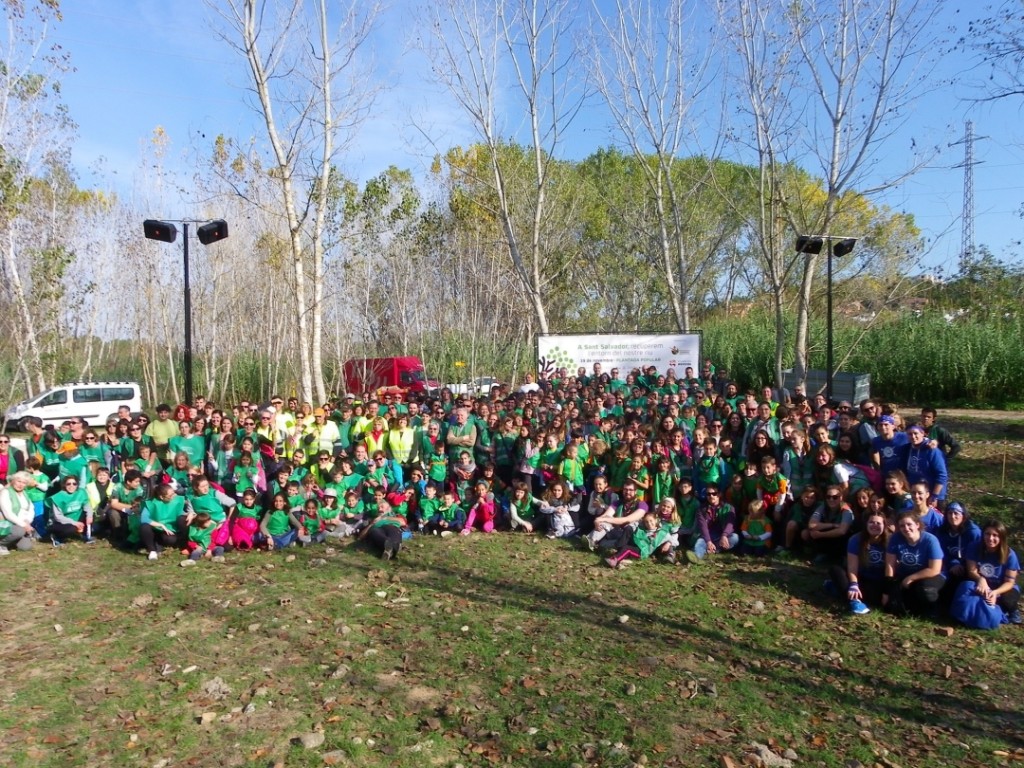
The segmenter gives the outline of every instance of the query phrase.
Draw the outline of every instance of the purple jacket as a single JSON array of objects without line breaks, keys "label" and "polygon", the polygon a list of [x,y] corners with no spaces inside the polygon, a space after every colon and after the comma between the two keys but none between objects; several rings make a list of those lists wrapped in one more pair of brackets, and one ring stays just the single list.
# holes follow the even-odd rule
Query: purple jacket
[{"label": "purple jacket", "polygon": [[698,517],[698,527],[701,537],[707,542],[716,542],[724,536],[728,536],[733,533],[736,525],[736,514],[734,508],[729,503],[723,503],[719,508],[713,508],[707,505],[702,508]]}]

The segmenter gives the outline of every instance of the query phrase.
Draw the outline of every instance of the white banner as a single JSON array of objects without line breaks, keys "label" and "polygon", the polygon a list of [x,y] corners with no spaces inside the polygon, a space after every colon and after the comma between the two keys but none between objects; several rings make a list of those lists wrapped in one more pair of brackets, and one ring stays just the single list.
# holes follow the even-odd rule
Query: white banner
[{"label": "white banner", "polygon": [[613,367],[619,369],[622,379],[635,368],[645,369],[653,365],[662,375],[674,367],[678,379],[682,378],[687,367],[692,368],[696,376],[700,374],[701,333],[684,334],[598,334],[576,335],[543,335],[538,337],[538,369],[550,374],[559,368],[566,368],[570,375],[575,375],[578,367],[585,367],[588,375],[592,373],[595,361],[601,363],[603,373],[609,373]]}]

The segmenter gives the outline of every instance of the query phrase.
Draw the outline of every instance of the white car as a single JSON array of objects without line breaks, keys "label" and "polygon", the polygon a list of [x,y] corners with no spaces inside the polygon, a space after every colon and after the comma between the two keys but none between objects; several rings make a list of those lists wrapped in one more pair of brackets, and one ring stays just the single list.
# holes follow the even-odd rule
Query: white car
[{"label": "white car", "polygon": [[126,405],[134,415],[142,411],[141,388],[138,382],[121,381],[117,382],[74,382],[55,385],[46,391],[12,406],[7,410],[5,417],[8,424],[20,430],[24,417],[37,416],[42,420],[44,426],[56,426],[71,418],[78,418],[90,425],[103,425],[110,416],[116,416],[119,406]]},{"label": "white car", "polygon": [[464,395],[489,395],[493,389],[501,386],[501,382],[494,377],[486,376],[481,376],[473,379],[466,383],[456,384],[450,384],[446,386],[455,396]]}]

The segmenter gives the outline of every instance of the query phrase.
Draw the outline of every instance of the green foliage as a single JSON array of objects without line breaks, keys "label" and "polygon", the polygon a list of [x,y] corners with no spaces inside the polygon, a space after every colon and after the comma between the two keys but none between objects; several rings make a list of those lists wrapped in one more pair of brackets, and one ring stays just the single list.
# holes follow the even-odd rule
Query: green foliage
[{"label": "green foliage", "polygon": [[[859,323],[837,319],[834,334],[835,361],[848,359],[841,369],[852,373],[871,373],[873,394],[895,402],[946,405],[1003,405],[1019,401],[1024,388],[1024,323],[1019,317],[961,318],[950,321],[939,312],[929,311],[918,317],[908,311],[880,322],[866,331]],[[774,322],[766,313],[753,312],[746,318],[711,319],[703,325],[705,354],[726,367],[745,388],[771,381]],[[811,320],[810,368],[825,368],[825,318],[820,315]]]},{"label": "green foliage", "polygon": [[939,307],[952,310],[963,309],[975,316],[1002,316],[1019,312],[1024,296],[1024,265],[997,258],[985,246],[981,246],[960,268],[949,280],[930,285],[925,295]]}]

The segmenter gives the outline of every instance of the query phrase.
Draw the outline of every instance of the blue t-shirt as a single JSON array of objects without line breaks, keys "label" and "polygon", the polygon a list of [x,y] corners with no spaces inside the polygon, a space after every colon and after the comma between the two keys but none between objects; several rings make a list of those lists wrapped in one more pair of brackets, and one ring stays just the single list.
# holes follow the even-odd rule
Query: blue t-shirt
[{"label": "blue t-shirt", "polygon": [[885,551],[879,543],[869,543],[865,561],[860,559],[860,552],[863,534],[857,533],[848,540],[847,553],[857,557],[859,562],[858,573],[858,580],[881,581],[884,577]]},{"label": "blue t-shirt", "polygon": [[[977,563],[978,571],[985,579],[990,589],[997,589],[1005,580],[1006,571],[1020,571],[1020,562],[1016,553],[1011,548],[1006,563],[1000,563],[996,552],[985,551],[980,541],[973,545],[967,550],[966,559]],[[1020,592],[1020,586],[1015,584],[1014,589]]]},{"label": "blue t-shirt", "polygon": [[942,513],[932,507],[923,515],[919,519],[921,524],[926,531],[934,535],[940,530],[943,524],[944,520]]},{"label": "blue t-shirt", "polygon": [[891,536],[886,553],[896,555],[896,577],[901,579],[925,569],[931,560],[942,560],[942,550],[938,539],[931,533],[923,532],[915,544],[909,543],[898,530]]},{"label": "blue t-shirt", "polygon": [[960,531],[955,533],[942,526],[934,532],[939,541],[943,551],[943,566],[944,572],[948,572],[949,568],[956,565],[962,565],[966,554],[981,538],[981,529],[972,521],[966,521],[961,527]]},{"label": "blue t-shirt", "polygon": [[896,432],[891,440],[886,440],[879,435],[874,438],[871,443],[871,450],[879,454],[880,464],[880,472],[884,476],[889,472],[895,470],[902,470],[906,459],[906,452],[901,449],[910,443],[906,432]]}]

